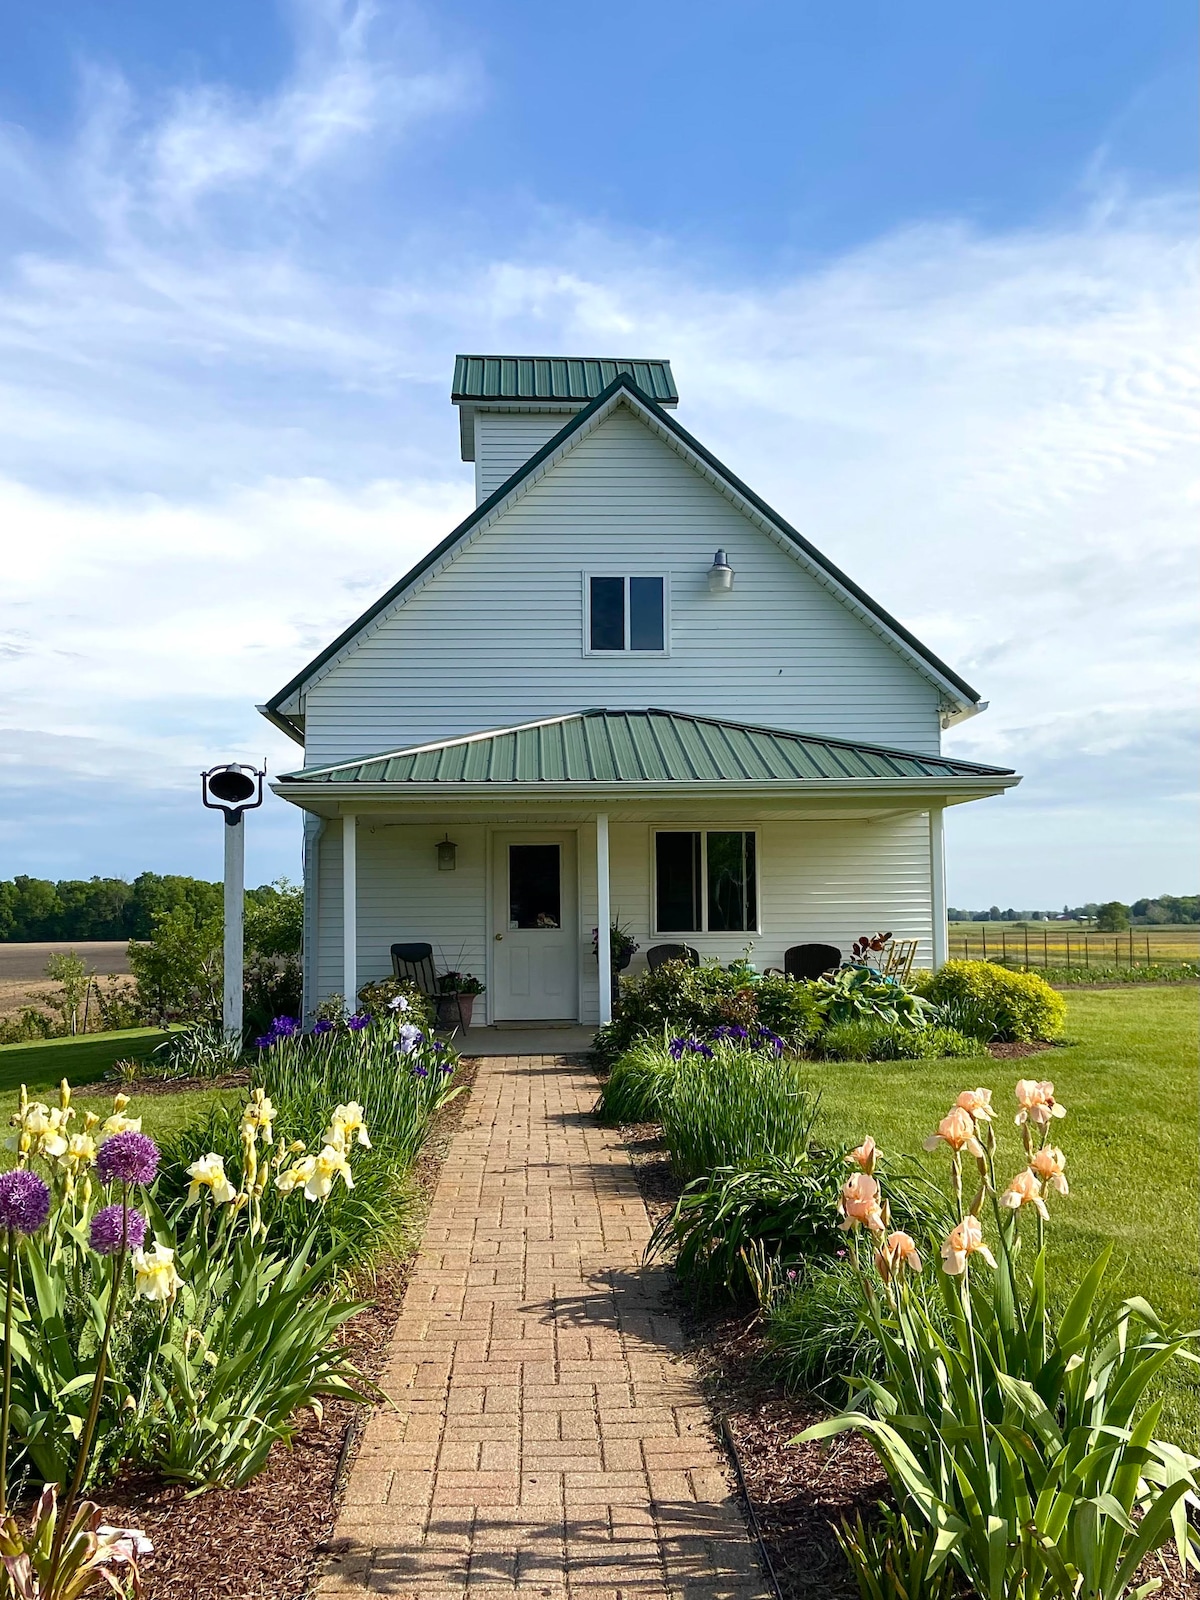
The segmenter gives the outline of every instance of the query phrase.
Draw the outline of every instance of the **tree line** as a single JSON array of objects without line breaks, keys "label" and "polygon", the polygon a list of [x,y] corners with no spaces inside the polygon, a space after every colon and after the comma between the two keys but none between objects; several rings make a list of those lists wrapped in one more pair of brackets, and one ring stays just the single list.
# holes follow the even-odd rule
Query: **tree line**
[{"label": "tree line", "polygon": [[949,921],[990,922],[1037,921],[1067,919],[1094,923],[1100,931],[1119,931],[1130,926],[1155,926],[1200,923],[1200,896],[1159,895],[1140,899],[1129,905],[1115,901],[1103,903],[1090,902],[1073,908],[1066,905],[1059,911],[1002,909],[995,905],[985,910],[970,911],[951,908],[947,912]]},{"label": "tree line", "polygon": [[[51,881],[23,875],[0,881],[0,942],[150,940],[158,918],[182,911],[193,923],[202,924],[222,916],[223,885],[187,876],[145,872],[132,881],[113,877]],[[247,907],[268,904],[279,892],[275,886],[266,885],[247,891]]]}]

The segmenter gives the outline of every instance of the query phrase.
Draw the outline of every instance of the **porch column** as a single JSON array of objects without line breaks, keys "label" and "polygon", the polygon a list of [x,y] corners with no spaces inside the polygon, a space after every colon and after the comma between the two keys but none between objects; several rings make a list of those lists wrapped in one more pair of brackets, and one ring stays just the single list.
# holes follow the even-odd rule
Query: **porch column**
[{"label": "porch column", "polygon": [[612,983],[611,968],[609,854],[608,813],[598,813],[596,819],[596,862],[597,884],[597,941],[600,1025],[604,1025],[612,1021]]},{"label": "porch column", "polygon": [[943,807],[935,806],[929,812],[933,970],[938,970],[948,960],[948,940],[943,813]]},{"label": "porch column", "polygon": [[342,817],[343,869],[343,973],[344,997],[348,1009],[352,1014],[357,1008],[357,895],[356,847],[357,843],[357,817],[353,812]]}]

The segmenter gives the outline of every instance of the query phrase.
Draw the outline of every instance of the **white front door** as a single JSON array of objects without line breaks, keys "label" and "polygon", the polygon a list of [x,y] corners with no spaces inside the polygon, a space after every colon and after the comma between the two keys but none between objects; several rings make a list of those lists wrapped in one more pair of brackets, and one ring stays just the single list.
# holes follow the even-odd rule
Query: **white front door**
[{"label": "white front door", "polygon": [[494,885],[494,909],[491,1018],[495,1021],[576,1021],[578,1017],[578,918],[576,904],[576,843],[574,833],[523,831],[493,836]]}]

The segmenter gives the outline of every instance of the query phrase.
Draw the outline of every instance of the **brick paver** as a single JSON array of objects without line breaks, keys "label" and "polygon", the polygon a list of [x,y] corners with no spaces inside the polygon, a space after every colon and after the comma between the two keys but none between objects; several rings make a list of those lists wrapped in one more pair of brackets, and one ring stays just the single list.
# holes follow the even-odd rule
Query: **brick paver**
[{"label": "brick paver", "polygon": [[478,1600],[493,1596],[565,1600],[766,1600],[766,1589],[693,1375],[679,1356],[680,1329],[661,1303],[661,1276],[640,1267],[650,1227],[628,1156],[617,1135],[594,1121],[595,1079],[585,1066],[566,1057],[532,1056],[483,1060],[468,1109],[445,1160],[381,1384],[391,1402],[369,1421],[337,1525],[335,1551],[315,1590],[321,1598],[388,1594],[399,1600]]}]

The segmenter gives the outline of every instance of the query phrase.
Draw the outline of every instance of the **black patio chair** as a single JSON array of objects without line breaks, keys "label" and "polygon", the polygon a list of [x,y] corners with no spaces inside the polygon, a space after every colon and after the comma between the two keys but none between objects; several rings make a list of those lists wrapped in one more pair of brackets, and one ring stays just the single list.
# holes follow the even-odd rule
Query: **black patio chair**
[{"label": "black patio chair", "polygon": [[811,943],[788,948],[784,956],[784,971],[788,977],[800,980],[816,980],[839,966],[842,958],[840,949],[829,944]]},{"label": "black patio chair", "polygon": [[[399,979],[412,982],[422,994],[433,1001],[436,1013],[441,1002],[448,1000],[450,996],[440,994],[437,985],[437,977],[432,956],[432,945],[426,942],[393,943],[390,948],[394,975]],[[455,995],[459,1020],[459,1028],[465,1031],[460,997]]]},{"label": "black patio chair", "polygon": [[647,951],[646,960],[650,970],[656,970],[669,961],[683,961],[692,966],[697,966],[701,963],[698,951],[684,944],[663,944],[652,947]]}]

